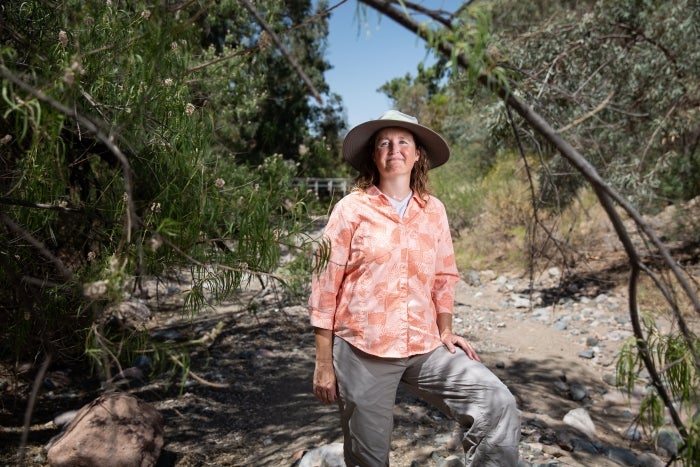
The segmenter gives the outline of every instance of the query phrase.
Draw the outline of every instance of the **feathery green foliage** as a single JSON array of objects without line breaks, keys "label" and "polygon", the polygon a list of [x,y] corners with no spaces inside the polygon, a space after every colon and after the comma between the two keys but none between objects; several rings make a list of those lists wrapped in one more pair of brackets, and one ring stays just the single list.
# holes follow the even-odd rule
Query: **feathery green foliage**
[{"label": "feathery green foliage", "polygon": [[[524,245],[529,251],[537,251],[539,241],[555,243],[564,265],[572,257],[559,219],[584,186],[584,174],[553,150],[558,135],[571,144],[614,189],[644,212],[652,212],[669,203],[690,200],[698,195],[697,174],[699,122],[697,108],[700,53],[688,37],[697,37],[700,9],[691,1],[640,2],[634,0],[618,2],[604,1],[561,2],[501,0],[464,7],[449,18],[451,27],[436,30],[426,29],[432,45],[452,52],[451,56],[420,72],[417,78],[396,79],[383,88],[398,104],[417,109],[419,119],[442,131],[452,144],[453,158],[447,171],[435,171],[439,197],[445,199],[449,215],[470,213],[472,222],[486,223],[503,213],[499,231],[528,237]],[[670,281],[661,278],[656,285],[663,290],[677,325],[665,336],[649,325],[620,354],[618,369],[621,384],[630,390],[638,383],[650,385],[642,407],[642,421],[653,430],[668,422],[664,412],[670,413],[684,444],[678,454],[686,465],[697,465],[697,438],[698,339],[683,324],[681,314],[697,312],[697,304],[681,308]],[[527,126],[488,91],[494,84],[518,97],[533,114],[527,119],[534,127]],[[512,161],[515,153],[528,164],[529,187],[512,176],[507,178],[513,184],[477,183],[481,180],[504,181],[502,168],[518,166]],[[496,235],[481,238],[456,239],[457,257],[464,261],[462,243],[467,243],[477,253],[479,240],[492,250]],[[464,68],[449,67],[462,52]],[[665,274],[649,268],[643,271],[657,279]],[[522,209],[522,196],[529,196],[531,209]],[[680,404],[685,419],[676,418],[676,403]],[[543,127],[553,127],[557,135],[544,134]],[[636,308],[630,304],[630,314],[636,323]],[[540,115],[546,123],[534,131]],[[683,293],[694,295],[683,283]],[[651,374],[656,367],[661,379]],[[536,234],[540,226],[547,234]],[[644,245],[639,252],[646,257]]]},{"label": "feathery green foliage", "polygon": [[[0,144],[2,171],[0,182],[0,280],[3,284],[0,356],[20,360],[49,353],[56,361],[79,360],[86,356],[101,364],[104,370],[146,352],[166,363],[168,359],[148,340],[144,325],[125,326],[118,307],[139,302],[150,278],[183,273],[193,281],[184,294],[185,312],[196,313],[229,296],[254,276],[284,284],[288,271],[278,271],[282,247],[308,251],[313,239],[298,236],[308,217],[308,198],[293,188],[292,180],[299,168],[299,144],[311,148],[320,130],[334,140],[343,123],[328,126],[338,108],[310,105],[307,85],[289,67],[280,51],[266,40],[262,25],[239,2],[227,1],[211,5],[140,2],[58,0],[53,2],[31,1],[1,5],[4,18],[0,56]],[[324,18],[305,24],[312,13],[309,0],[265,2],[265,24],[276,31],[322,92],[328,92],[321,72],[328,68],[319,51],[328,29]],[[251,142],[260,137],[261,125],[270,125],[270,112],[283,116],[295,127],[266,130],[264,145]],[[187,362],[183,348],[172,361]],[[308,265],[303,262],[293,273],[300,276]],[[335,165],[323,147],[325,163]]]},{"label": "feathery green foliage", "polygon": [[[681,414],[683,419],[688,421],[685,445],[681,446],[680,457],[685,465],[696,465],[698,461],[698,407],[700,407],[700,395],[697,390],[700,385],[700,373],[692,355],[700,346],[700,339],[695,338],[692,344],[695,349],[690,349],[687,342],[676,333],[663,334],[654,316],[647,314],[643,318],[645,340],[641,344],[641,348],[650,355],[659,374],[663,385],[670,394],[677,409]],[[640,347],[635,337],[629,339],[624,345],[616,362],[617,384],[630,394],[636,386],[646,384],[645,368],[640,356]],[[648,386],[641,404],[639,417],[644,427],[657,434],[666,423],[665,406],[656,387]]]},{"label": "feathery green foliage", "polygon": [[[494,50],[503,57],[504,65],[519,75],[517,89],[563,136],[582,152],[614,187],[644,209],[653,209],[673,201],[688,200],[700,194],[697,178],[687,176],[698,171],[698,118],[697,103],[700,93],[697,77],[700,72],[700,52],[689,37],[698,37],[699,8],[695,1],[642,2],[630,0],[621,2],[587,1],[574,3],[499,1],[494,8],[496,35]],[[558,195],[558,203],[569,202],[582,180],[538,138],[526,141],[530,150],[537,151],[549,162],[549,174],[540,173],[542,199],[551,201]]]}]

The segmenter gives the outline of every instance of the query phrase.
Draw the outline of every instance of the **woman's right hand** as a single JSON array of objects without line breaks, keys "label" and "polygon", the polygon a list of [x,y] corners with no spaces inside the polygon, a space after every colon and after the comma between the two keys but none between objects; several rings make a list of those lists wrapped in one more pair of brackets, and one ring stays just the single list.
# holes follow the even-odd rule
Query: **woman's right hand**
[{"label": "woman's right hand", "polygon": [[337,399],[337,389],[335,372],[332,361],[321,361],[317,360],[314,372],[313,385],[313,390],[315,397],[325,404],[329,404],[333,402]]}]

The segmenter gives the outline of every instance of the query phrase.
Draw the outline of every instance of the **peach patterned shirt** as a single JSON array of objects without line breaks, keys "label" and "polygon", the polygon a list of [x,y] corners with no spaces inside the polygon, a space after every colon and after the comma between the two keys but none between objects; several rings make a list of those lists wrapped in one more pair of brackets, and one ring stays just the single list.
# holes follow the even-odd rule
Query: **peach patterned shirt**
[{"label": "peach patterned shirt", "polygon": [[354,191],[339,201],[331,213],[324,235],[332,244],[327,268],[313,276],[309,307],[311,325],[315,327],[333,330],[334,334],[366,353],[387,358],[401,358],[428,352],[441,345],[436,317],[440,313],[453,313],[454,286],[459,279],[445,208],[437,198],[430,196],[426,202],[414,194],[403,217],[399,217],[389,200],[374,186],[365,191]]}]

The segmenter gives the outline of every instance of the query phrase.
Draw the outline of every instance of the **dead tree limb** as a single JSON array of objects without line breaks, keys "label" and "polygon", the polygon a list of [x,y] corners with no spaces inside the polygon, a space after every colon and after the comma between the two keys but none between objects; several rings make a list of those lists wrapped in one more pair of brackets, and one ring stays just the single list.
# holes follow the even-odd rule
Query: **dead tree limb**
[{"label": "dead tree limb", "polygon": [[140,224],[133,199],[133,177],[130,164],[126,156],[115,142],[115,136],[104,130],[97,123],[60,102],[19,78],[2,64],[0,64],[0,76],[8,80],[24,91],[68,117],[74,119],[89,131],[94,133],[96,138],[104,144],[121,164],[126,206],[126,217],[124,221],[125,244],[130,244],[132,231]]},{"label": "dead tree limb", "polygon": [[280,51],[301,78],[309,89],[317,102],[321,105],[323,102],[320,94],[308,76],[303,70],[299,64],[289,52],[277,35],[248,0],[240,0],[241,4],[252,14],[263,29],[270,37]]},{"label": "dead tree limb", "polygon": [[40,241],[23,228],[17,224],[4,213],[0,212],[0,222],[6,226],[6,228],[26,241],[39,252],[39,254],[54,264],[58,272],[66,282],[72,282],[73,278],[73,272],[67,267],[63,261],[56,256]]},{"label": "dead tree limb", "polygon": [[[650,351],[647,346],[641,326],[637,301],[637,290],[640,271],[650,272],[641,259],[623,222],[615,207],[620,206],[634,222],[640,232],[644,234],[654,246],[693,306],[695,312],[700,315],[700,301],[684,272],[673,258],[669,250],[633,206],[605,182],[592,164],[570,144],[539,114],[526,103],[511,92],[511,88],[499,82],[491,75],[479,70],[471,70],[479,73],[477,80],[502,99],[507,106],[515,112],[547,141],[583,176],[593,189],[603,208],[606,212],[627,255],[630,267],[628,306],[638,350],[654,386],[667,407],[676,427],[683,438],[687,439],[688,433],[655,367]],[[400,5],[400,0],[358,0],[395,21],[426,41],[429,40],[428,31],[396,5]],[[695,347],[694,339],[672,295],[659,281],[655,280],[672,309],[682,335],[693,356],[696,367],[700,368],[700,358]],[[464,52],[455,53],[454,47],[450,42],[443,41],[435,44],[437,51],[447,57],[454,57],[458,66],[466,70],[470,69],[468,57]]]}]

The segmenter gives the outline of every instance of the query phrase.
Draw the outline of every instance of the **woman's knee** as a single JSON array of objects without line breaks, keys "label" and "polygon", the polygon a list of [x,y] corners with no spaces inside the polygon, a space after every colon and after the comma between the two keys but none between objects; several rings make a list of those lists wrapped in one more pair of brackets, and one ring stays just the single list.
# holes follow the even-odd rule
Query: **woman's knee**
[{"label": "woman's knee", "polygon": [[506,418],[511,419],[519,417],[519,412],[517,408],[516,399],[504,383],[501,382],[489,391],[490,399],[489,407],[492,414],[500,414],[500,418]]},{"label": "woman's knee", "polygon": [[519,411],[517,407],[516,400],[506,385],[493,375],[493,378],[484,383],[476,393],[473,392],[455,407],[460,414],[466,420],[470,420],[470,424],[474,424],[482,429],[487,431],[499,425],[515,426],[519,426]]}]

